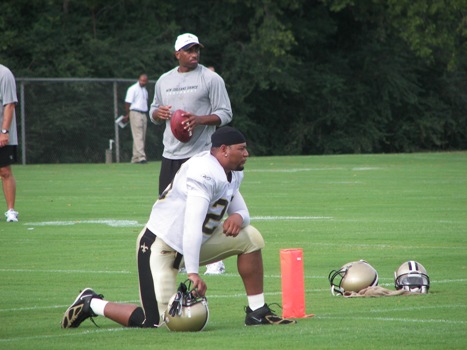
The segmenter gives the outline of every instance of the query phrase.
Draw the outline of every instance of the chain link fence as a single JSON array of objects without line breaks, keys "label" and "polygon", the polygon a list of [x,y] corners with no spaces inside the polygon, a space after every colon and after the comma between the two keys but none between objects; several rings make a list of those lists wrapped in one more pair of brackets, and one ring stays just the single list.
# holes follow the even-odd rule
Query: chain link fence
[{"label": "chain link fence", "polygon": [[[138,79],[44,78],[17,78],[19,106],[16,110],[18,127],[19,147],[19,162],[23,164],[62,163],[79,163],[130,162],[132,152],[132,138],[130,126],[121,129],[114,121],[125,112],[125,97],[128,87],[135,83]],[[148,121],[148,128],[146,142],[146,153],[149,160],[160,160],[162,152],[162,140],[163,128]],[[150,81],[147,86],[150,104],[154,93],[154,81]]]}]

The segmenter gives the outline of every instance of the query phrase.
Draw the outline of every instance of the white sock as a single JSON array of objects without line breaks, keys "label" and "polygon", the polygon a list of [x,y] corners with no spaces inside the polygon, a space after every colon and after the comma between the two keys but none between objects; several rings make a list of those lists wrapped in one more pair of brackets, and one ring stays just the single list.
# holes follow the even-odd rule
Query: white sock
[{"label": "white sock", "polygon": [[108,302],[108,301],[103,300],[98,298],[93,298],[90,303],[90,306],[92,310],[96,315],[101,316],[105,316],[104,313],[104,309]]},{"label": "white sock", "polygon": [[260,294],[247,296],[250,309],[253,311],[262,307],[265,303],[264,293],[262,293]]}]

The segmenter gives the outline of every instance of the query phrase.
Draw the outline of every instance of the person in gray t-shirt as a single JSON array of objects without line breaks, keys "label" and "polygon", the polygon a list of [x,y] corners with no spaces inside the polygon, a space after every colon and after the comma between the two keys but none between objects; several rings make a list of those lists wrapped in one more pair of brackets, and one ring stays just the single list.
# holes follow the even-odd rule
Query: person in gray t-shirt
[{"label": "person in gray t-shirt", "polygon": [[0,177],[2,181],[2,186],[8,210],[5,212],[6,222],[17,222],[19,213],[14,208],[16,196],[16,181],[10,166],[17,161],[17,148],[18,142],[16,124],[15,108],[18,101],[16,91],[16,84],[14,76],[8,68],[0,64],[0,122],[1,126],[0,139]]},{"label": "person in gray t-shirt", "polygon": [[[200,55],[200,49],[204,47],[195,35],[187,33],[178,36],[175,45],[175,55],[180,65],[163,74],[156,82],[154,99],[151,105],[149,115],[152,122],[159,125],[165,124],[163,139],[164,148],[162,156],[162,161],[159,179],[159,195],[163,192],[172,181],[176,173],[184,162],[201,151],[209,150],[211,145],[211,136],[217,128],[227,125],[232,119],[232,111],[229,97],[223,79],[218,74],[199,63]],[[178,109],[184,110],[188,116],[188,128],[193,134],[192,138],[186,143],[181,142],[174,137],[170,127],[170,116]]]}]

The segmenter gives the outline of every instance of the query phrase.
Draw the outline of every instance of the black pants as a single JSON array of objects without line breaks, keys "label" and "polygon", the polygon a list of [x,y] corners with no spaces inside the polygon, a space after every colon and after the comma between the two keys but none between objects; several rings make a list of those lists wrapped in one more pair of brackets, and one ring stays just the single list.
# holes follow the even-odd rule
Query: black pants
[{"label": "black pants", "polygon": [[174,159],[176,160],[168,159],[163,157],[162,159],[159,180],[159,196],[163,192],[172,181],[176,174],[180,168],[189,158],[183,159]]},{"label": "black pants", "polygon": [[[159,238],[146,228],[144,233],[140,234],[138,240],[137,261],[138,267],[139,287],[142,306],[145,312],[139,311],[135,314],[131,323],[131,326],[151,327],[158,327],[160,322],[160,316],[156,292],[154,286],[153,274],[151,268],[151,247]],[[183,255],[177,252],[174,256],[172,268],[178,271]],[[175,292],[175,280],[174,282],[174,294]]]}]

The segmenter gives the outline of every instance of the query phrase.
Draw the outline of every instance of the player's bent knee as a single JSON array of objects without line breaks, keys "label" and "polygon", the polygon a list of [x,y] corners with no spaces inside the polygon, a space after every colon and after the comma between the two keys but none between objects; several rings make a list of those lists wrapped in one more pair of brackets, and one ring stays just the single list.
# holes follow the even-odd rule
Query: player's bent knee
[{"label": "player's bent knee", "polygon": [[249,225],[242,229],[245,232],[249,238],[250,244],[248,250],[244,252],[247,253],[251,253],[255,251],[261,250],[265,245],[264,240],[260,232],[254,227],[250,225]]},{"label": "player's bent knee", "polygon": [[137,307],[130,316],[128,323],[128,327],[143,327],[143,323],[145,319],[145,316],[142,308],[141,307]]}]

